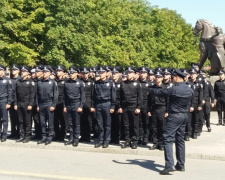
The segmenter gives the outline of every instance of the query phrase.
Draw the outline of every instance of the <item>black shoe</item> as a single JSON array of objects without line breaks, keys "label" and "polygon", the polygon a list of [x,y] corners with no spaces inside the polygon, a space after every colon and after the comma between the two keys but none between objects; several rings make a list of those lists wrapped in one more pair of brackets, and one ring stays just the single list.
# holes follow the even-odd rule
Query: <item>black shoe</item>
[{"label": "black shoe", "polygon": [[47,145],[51,144],[52,141],[48,139],[47,139],[45,143],[45,145]]},{"label": "black shoe", "polygon": [[133,149],[137,149],[137,143],[132,142],[131,145],[132,150]]},{"label": "black shoe", "polygon": [[25,138],[23,141],[23,143],[28,143],[30,140],[30,138]]},{"label": "black shoe", "polygon": [[225,126],[225,123],[223,123],[223,126]]},{"label": "black shoe", "polygon": [[147,142],[144,142],[143,140],[142,145],[146,146],[144,145],[147,145]]},{"label": "black shoe", "polygon": [[197,136],[200,136],[201,135],[200,131],[198,134],[197,132]]},{"label": "black shoe", "polygon": [[74,144],[72,143],[75,141],[72,140],[68,140],[70,141],[67,141],[63,144],[68,145]]},{"label": "black shoe", "polygon": [[7,138],[6,137],[2,137],[1,140],[1,142],[5,142]]},{"label": "black shoe", "polygon": [[159,147],[155,144],[152,145],[154,146],[150,146],[149,149],[150,150],[154,150],[158,148]]},{"label": "black shoe", "polygon": [[46,141],[46,139],[42,138],[41,140],[36,143],[38,144],[44,144]]},{"label": "black shoe", "polygon": [[212,132],[211,127],[206,128],[208,129],[208,132],[211,132],[211,130]]},{"label": "black shoe", "polygon": [[16,140],[16,142],[23,142],[24,138],[21,137],[20,139]]},{"label": "black shoe", "polygon": [[126,141],[125,143],[121,144],[121,148],[131,147],[130,146],[130,141]]},{"label": "black shoe", "polygon": [[173,168],[166,168],[161,171],[160,172],[161,175],[169,175],[170,173],[168,172],[174,172],[176,170],[173,166]]},{"label": "black shoe", "polygon": [[222,125],[222,121],[219,121],[217,125]]},{"label": "black shoe", "polygon": [[185,171],[185,168],[183,168],[177,165],[175,165],[176,172],[177,171]]},{"label": "black shoe", "polygon": [[78,141],[74,141],[73,144],[74,147],[77,147],[79,143]]},{"label": "black shoe", "polygon": [[187,136],[185,136],[184,140],[187,141],[189,141],[189,137]]},{"label": "black shoe", "polygon": [[108,148],[109,144],[108,142],[104,142],[103,146],[101,147],[104,148]]},{"label": "black shoe", "polygon": [[103,144],[103,142],[99,142],[98,144],[95,144],[95,148],[98,148],[102,146]]},{"label": "black shoe", "polygon": [[158,146],[158,148],[160,151],[164,151],[164,147],[162,146]]},{"label": "black shoe", "polygon": [[193,134],[192,137],[193,139],[197,139],[197,135],[195,134]]},{"label": "black shoe", "polygon": [[140,145],[142,144],[142,140],[140,138],[138,141],[139,146]]}]

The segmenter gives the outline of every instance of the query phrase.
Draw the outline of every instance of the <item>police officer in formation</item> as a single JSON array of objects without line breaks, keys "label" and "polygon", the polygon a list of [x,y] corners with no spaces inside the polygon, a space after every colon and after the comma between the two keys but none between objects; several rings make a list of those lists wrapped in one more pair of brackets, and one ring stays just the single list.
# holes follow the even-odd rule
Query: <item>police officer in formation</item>
[{"label": "police officer in formation", "polygon": [[131,147],[132,149],[136,149],[137,147],[138,142],[139,138],[139,116],[141,109],[143,98],[142,92],[141,85],[139,81],[135,80],[135,76],[136,76],[135,70],[132,66],[128,66],[125,70],[127,74],[127,80],[123,81],[121,84],[120,94],[121,108],[117,111],[122,114],[122,116],[124,123],[125,138],[125,142],[121,146],[122,148]]},{"label": "police officer in formation", "polygon": [[[65,145],[69,145],[78,146],[79,142],[90,142],[92,137],[98,137],[98,141],[95,145],[96,148],[100,147],[107,148],[110,143],[119,144],[121,139],[126,141],[121,144],[121,148],[131,147],[133,149],[137,148],[138,144],[147,145],[148,142],[152,142],[151,150],[157,149],[164,150],[163,133],[163,129],[169,114],[169,97],[162,97],[149,92],[149,88],[161,90],[173,87],[171,76],[175,70],[167,68],[158,68],[154,69],[143,66],[138,68],[127,66],[124,72],[121,67],[100,66],[88,68],[84,67],[70,66],[68,73],[64,65],[59,65],[55,68],[50,66],[37,65],[31,69],[24,65],[21,68],[17,65],[13,65],[13,82],[4,76],[5,67],[0,65],[0,83],[3,84],[0,90],[0,104],[2,108],[1,114],[1,136],[3,143],[6,139],[8,116],[8,108],[12,109],[11,104],[15,113],[10,116],[13,125],[11,135],[8,137],[17,139],[17,142],[29,142],[30,139],[37,139],[39,144],[49,144],[54,140],[64,141]],[[215,84],[214,88],[215,92],[215,97],[211,83],[205,79],[205,73],[199,71],[198,67],[195,63],[190,70],[185,69],[181,69],[184,75],[185,73],[184,82],[193,90],[194,94],[189,105],[188,118],[188,122],[186,125],[184,140],[188,141],[191,136],[195,140],[201,133],[204,121],[205,121],[209,132],[211,132],[210,121],[210,108],[214,106],[214,102],[217,103],[218,114],[219,118],[219,124],[225,124],[222,114],[225,108],[223,103],[224,97],[224,71],[220,70],[220,79]],[[19,117],[19,127],[15,126],[15,116]],[[34,121],[34,135],[32,138],[31,125]],[[69,126],[69,136],[66,135]],[[20,71],[22,77],[18,76]],[[20,136],[17,136],[17,129]]]},{"label": "police officer in formation", "polygon": [[72,65],[69,69],[70,76],[69,80],[65,82],[64,93],[65,98],[64,99],[64,112],[67,112],[70,132],[70,136],[69,141],[65,142],[65,145],[70,145],[71,143],[74,147],[78,146],[80,133],[80,116],[83,110],[83,106],[85,101],[85,99],[84,82],[77,78],[78,72],[78,68]]},{"label": "police officer in formation", "polygon": [[8,123],[8,111],[10,107],[13,100],[12,101],[13,96],[12,95],[13,93],[11,80],[10,79],[5,77],[4,75],[6,68],[5,66],[1,65],[0,66],[0,119],[0,126],[1,138],[1,142],[2,142],[6,141],[7,137]]},{"label": "police officer in formation", "polygon": [[58,65],[56,69],[56,76],[55,81],[57,82],[58,92],[58,99],[54,113],[54,140],[64,141],[64,140],[66,137],[66,130],[68,126],[68,124],[66,114],[63,110],[64,108],[64,102],[63,104],[64,96],[64,89],[65,83],[67,79],[64,76],[66,69],[63,65]]},{"label": "police officer in formation", "polygon": [[20,126],[19,128],[20,134],[20,138],[15,142],[21,142],[26,143],[30,141],[31,129],[31,120],[32,110],[35,98],[36,88],[35,90],[35,85],[33,81],[33,80],[28,77],[30,69],[28,66],[24,65],[23,65],[21,69],[21,77],[16,83],[15,90],[15,94],[14,109],[17,111],[19,119]]},{"label": "police officer in formation", "polygon": [[222,125],[225,126],[225,72],[224,70],[220,70],[219,75],[219,80],[216,81],[214,85],[215,96],[217,109],[218,115],[218,125]]},{"label": "police officer in formation", "polygon": [[12,69],[11,76],[12,90],[13,92],[12,97],[13,95],[11,105],[9,111],[11,123],[11,136],[10,134],[9,138],[18,138],[20,137],[19,133],[20,125],[17,111],[14,108],[15,93],[16,83],[21,77],[20,76],[20,66],[16,64],[13,64]]},{"label": "police officer in formation", "polygon": [[98,71],[100,79],[99,80],[95,82],[94,89],[93,99],[94,107],[96,112],[96,116],[98,127],[98,137],[99,141],[96,145],[95,143],[95,148],[98,148],[102,146],[104,148],[108,148],[110,140],[111,140],[111,114],[114,113],[115,109],[116,93],[115,85],[112,80],[110,80],[107,76],[107,71],[105,67],[103,66],[99,66],[97,71]]},{"label": "police officer in formation", "polygon": [[39,112],[42,132],[42,139],[36,143],[41,144],[45,143],[47,145],[51,143],[54,136],[54,111],[57,103],[58,97],[58,91],[57,84],[54,80],[50,79],[50,77],[52,70],[49,66],[44,66],[43,73],[43,79],[37,83],[37,97],[36,95],[37,103],[37,111]]}]

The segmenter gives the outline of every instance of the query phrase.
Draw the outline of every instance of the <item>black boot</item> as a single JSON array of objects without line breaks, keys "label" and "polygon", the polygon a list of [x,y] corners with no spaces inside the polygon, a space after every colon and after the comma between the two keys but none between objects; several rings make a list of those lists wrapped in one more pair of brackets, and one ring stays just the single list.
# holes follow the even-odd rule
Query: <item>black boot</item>
[{"label": "black boot", "polygon": [[131,147],[130,146],[130,141],[126,141],[125,143],[121,144],[121,148]]},{"label": "black boot", "polygon": [[216,125],[222,125],[222,120],[219,120],[218,124]]}]

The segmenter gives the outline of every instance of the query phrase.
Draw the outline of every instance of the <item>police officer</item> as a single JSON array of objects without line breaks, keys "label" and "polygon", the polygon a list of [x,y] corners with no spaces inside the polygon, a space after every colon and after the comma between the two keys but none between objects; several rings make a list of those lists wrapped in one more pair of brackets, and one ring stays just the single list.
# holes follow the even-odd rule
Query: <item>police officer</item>
[{"label": "police officer", "polygon": [[148,77],[148,68],[147,68],[144,66],[142,66],[139,70],[140,75],[139,80],[140,83],[142,87],[142,92],[143,98],[140,115],[139,132],[139,143],[143,145],[147,145],[149,136],[149,124],[148,107],[148,100],[149,88],[151,85],[147,77]]},{"label": "police officer", "polygon": [[12,68],[11,81],[12,82],[13,98],[12,96],[13,100],[11,106],[9,110],[10,117],[11,123],[11,135],[7,138],[18,138],[20,137],[19,132],[20,125],[18,117],[18,113],[17,112],[14,108],[15,91],[16,83],[20,78],[21,78],[19,74],[20,74],[20,66],[16,64],[13,64]]},{"label": "police officer", "polygon": [[193,139],[197,139],[197,135],[199,132],[199,117],[200,111],[202,111],[203,93],[203,87],[197,80],[197,71],[194,69],[193,68],[190,72],[191,81],[191,85],[194,92],[194,94],[193,98],[191,102],[190,111],[192,114],[192,137]]},{"label": "police officer", "polygon": [[[163,127],[165,123],[165,119],[168,115],[168,107],[167,103],[168,103],[167,97],[161,97],[153,94],[149,94],[149,100],[148,104],[149,108],[149,116],[151,116],[152,126],[152,131],[153,129],[152,136],[153,146],[152,146],[148,149],[152,150],[156,149],[163,150],[163,139],[162,135],[163,131]],[[165,86],[162,82],[163,80],[163,76],[161,72],[162,71],[156,71],[155,76],[155,82],[156,84],[151,88],[161,89],[166,88],[166,84]]]},{"label": "police officer", "polygon": [[[35,134],[32,138],[33,140],[37,139],[40,140],[42,135],[41,135],[42,133],[40,132],[42,132],[39,113],[37,110],[37,104],[36,97],[37,93],[35,93],[35,99],[32,110],[32,117],[34,124],[34,130]],[[38,65],[32,69],[31,72],[31,77],[35,85],[35,92],[37,92],[37,82],[42,80],[43,76],[43,69],[44,69],[43,65]]]},{"label": "police officer", "polygon": [[37,83],[37,110],[40,114],[40,119],[42,131],[42,139],[36,143],[40,144],[44,143],[47,145],[51,143],[54,135],[54,111],[57,103],[58,95],[57,84],[54,80],[50,79],[51,71],[52,71],[50,67],[46,66],[44,66],[43,73],[43,79]]},{"label": "police officer", "polygon": [[89,68],[85,67],[84,66],[81,70],[82,75],[82,79],[84,83],[84,89],[86,97],[85,100],[83,108],[83,112],[81,115],[81,135],[80,142],[90,142],[92,126],[92,113],[94,112],[93,101],[93,93],[94,83],[89,76],[90,72],[89,73]]},{"label": "police officer", "polygon": [[70,145],[71,143],[74,147],[78,146],[79,142],[80,130],[80,116],[83,110],[83,105],[85,101],[85,98],[84,83],[77,77],[78,73],[78,68],[74,66],[70,66],[69,68],[70,78],[65,82],[64,93],[65,98],[64,99],[64,112],[67,112],[70,132],[70,137],[69,141],[65,142],[65,145]]},{"label": "police officer", "polygon": [[[187,114],[189,106],[190,101],[193,95],[193,92],[184,81],[185,74],[177,69],[174,70],[173,79],[174,85],[164,89],[151,88],[149,93],[161,96],[170,96],[169,101],[169,115],[166,122],[164,129],[163,135],[165,155],[165,168],[159,173],[164,175],[176,170],[179,171],[184,171],[185,169],[184,165],[185,161],[185,146],[184,137],[185,127],[188,120],[188,116]],[[177,162],[174,169],[173,148],[173,141],[175,140]]]},{"label": "police officer", "polygon": [[125,70],[127,74],[127,80],[123,81],[121,84],[120,95],[121,107],[118,111],[119,113],[123,113],[122,116],[124,123],[125,139],[125,143],[121,144],[121,148],[125,148],[130,146],[132,149],[136,149],[139,138],[139,116],[141,109],[143,98],[141,86],[139,82],[135,80],[134,81],[135,74],[135,70],[132,66],[128,66]]},{"label": "police officer", "polygon": [[[206,126],[208,130],[208,132],[211,132],[210,119],[210,114],[211,108],[209,107],[212,107],[213,109],[214,105],[215,95],[214,90],[210,81],[207,81],[206,76],[206,75],[205,71],[201,70],[200,73],[202,75],[203,81],[202,79],[203,87],[203,99],[204,97],[203,104],[203,111],[204,117],[206,121]],[[200,131],[201,133],[202,129],[203,123],[202,125],[201,123]]]},{"label": "police officer", "polygon": [[214,85],[215,96],[216,102],[217,107],[218,117],[219,120],[217,125],[222,125],[222,121],[223,119],[223,124],[225,127],[225,72],[224,70],[220,70],[219,75],[219,80],[216,81]]},{"label": "police officer", "polygon": [[163,84],[167,86],[165,87],[172,86],[171,77],[171,70],[168,68],[164,68],[162,73],[163,75]]},{"label": "police officer", "polygon": [[0,124],[1,142],[2,142],[6,141],[7,137],[8,121],[8,109],[10,108],[12,100],[12,87],[11,80],[8,78],[4,77],[5,70],[6,70],[5,66],[4,66],[0,64]]},{"label": "police officer", "polygon": [[54,140],[64,141],[64,139],[66,135],[66,127],[68,127],[67,119],[66,116],[67,116],[65,112],[63,110],[64,106],[63,102],[64,96],[64,87],[66,79],[65,77],[64,79],[64,73],[66,70],[65,66],[61,65],[58,65],[56,68],[56,75],[55,81],[57,82],[58,92],[58,99],[55,111],[54,112],[54,129],[55,135]]},{"label": "police officer", "polygon": [[120,102],[120,91],[122,80],[120,77],[120,72],[121,74],[123,70],[122,69],[120,66],[115,66],[112,71],[112,79],[115,84],[116,92],[116,98],[115,109],[114,113],[111,114],[112,121],[111,128],[112,128],[111,133],[111,140],[110,142],[115,144],[119,144],[121,135],[121,113],[118,113],[118,109],[121,107]]},{"label": "police officer", "polygon": [[17,81],[15,91],[16,89],[15,96],[14,109],[17,110],[19,119],[20,127],[20,139],[16,140],[16,142],[21,142],[26,143],[30,141],[31,129],[31,118],[32,108],[34,101],[36,91],[34,82],[30,79],[28,77],[30,68],[28,66],[24,65],[23,65],[21,69],[21,74],[22,78]]},{"label": "police officer", "polygon": [[107,148],[111,139],[111,113],[114,113],[116,97],[116,94],[115,85],[112,81],[107,78],[107,74],[106,69],[104,66],[98,66],[98,71],[100,79],[99,80],[95,82],[93,100],[96,113],[96,117],[98,126],[99,143],[95,144],[95,148],[101,147],[102,146],[103,148]]}]

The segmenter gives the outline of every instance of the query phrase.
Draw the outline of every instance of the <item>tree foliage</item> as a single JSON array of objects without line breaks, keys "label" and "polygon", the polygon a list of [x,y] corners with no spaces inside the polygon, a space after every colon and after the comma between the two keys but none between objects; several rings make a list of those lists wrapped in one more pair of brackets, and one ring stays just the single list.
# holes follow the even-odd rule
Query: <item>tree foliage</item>
[{"label": "tree foliage", "polygon": [[93,66],[97,64],[110,65],[118,65],[125,66],[129,65],[140,66],[145,65],[149,67],[154,67],[158,66],[181,67],[189,66],[190,62],[196,61],[199,55],[198,48],[198,38],[194,37],[191,25],[187,24],[183,18],[174,11],[166,9],[160,9],[153,7],[145,1],[135,0],[41,0],[1,0],[0,5],[1,9],[0,14],[0,63],[9,64],[15,63],[33,65],[37,63],[48,63],[53,65],[62,64],[68,66],[72,64],[79,66]]}]

